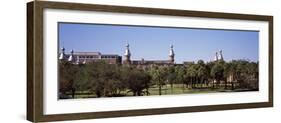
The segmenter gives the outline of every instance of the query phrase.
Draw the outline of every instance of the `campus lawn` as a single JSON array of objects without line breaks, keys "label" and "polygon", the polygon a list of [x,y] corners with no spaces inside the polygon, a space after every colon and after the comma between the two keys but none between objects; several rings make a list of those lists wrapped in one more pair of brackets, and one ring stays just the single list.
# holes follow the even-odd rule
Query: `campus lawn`
[{"label": "campus lawn", "polygon": [[[224,89],[224,87],[223,86],[212,89],[211,86],[206,86],[205,84],[202,88],[201,85],[196,85],[199,87],[195,88],[188,88],[184,85],[185,86],[183,89],[183,84],[174,84],[172,89],[170,84],[167,84],[162,87],[161,95],[170,95],[187,94],[192,94],[209,93],[226,92],[235,92],[239,90],[232,90],[230,89],[230,85],[228,85],[228,89]],[[96,98],[96,96],[94,93],[86,91],[77,91],[75,94],[75,98]],[[153,86],[149,88],[148,93],[149,91],[149,96],[155,96],[159,95],[159,89],[157,86]],[[127,91],[122,91],[121,94],[122,96],[120,97],[126,97],[133,96],[133,93],[126,90]],[[71,97],[70,93],[68,93],[67,97],[71,98]],[[148,96],[145,94],[143,94],[143,96]],[[144,91],[146,91],[145,89]],[[104,98],[103,96],[102,98]]]}]

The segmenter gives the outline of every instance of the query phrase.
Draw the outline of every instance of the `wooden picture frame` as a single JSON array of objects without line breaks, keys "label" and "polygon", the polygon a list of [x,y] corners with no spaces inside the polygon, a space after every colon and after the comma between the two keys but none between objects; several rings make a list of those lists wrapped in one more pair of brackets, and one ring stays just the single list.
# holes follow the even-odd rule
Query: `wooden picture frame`
[{"label": "wooden picture frame", "polygon": [[[69,3],[55,2],[36,1],[27,3],[27,120],[34,122],[63,121],[61,120],[74,120],[87,119],[102,118],[117,117],[132,116],[149,115],[164,114],[179,113],[224,110],[241,109],[250,108],[273,107],[273,16],[238,14],[228,13],[206,12],[196,11],[178,10],[164,9],[148,8],[132,7],[120,6],[98,5],[91,4]],[[44,114],[44,96],[43,91],[44,87],[43,80],[44,76],[43,71],[44,60],[43,59],[44,55],[43,51],[44,47],[43,39],[44,35],[43,28],[44,20],[43,15],[45,9],[75,10],[88,11],[111,12],[116,13],[135,14],[158,15],[182,17],[195,17],[224,19],[239,20],[246,20],[268,22],[268,39],[269,43],[268,52],[268,64],[269,62],[268,71],[268,101],[262,102],[231,104],[196,106],[170,107],[160,108],[144,109],[130,110],[114,111],[92,112],[57,114],[52,114],[48,115]]]}]

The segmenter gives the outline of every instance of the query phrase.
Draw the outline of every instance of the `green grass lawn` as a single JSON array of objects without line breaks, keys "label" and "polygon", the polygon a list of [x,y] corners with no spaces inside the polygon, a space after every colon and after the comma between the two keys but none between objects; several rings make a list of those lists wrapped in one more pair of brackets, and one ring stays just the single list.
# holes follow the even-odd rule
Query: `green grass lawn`
[{"label": "green grass lawn", "polygon": [[[162,90],[161,93],[163,95],[167,95],[182,94],[189,94],[200,93],[204,93],[217,92],[217,91],[209,89],[193,89],[185,88],[181,87],[184,85],[180,84],[175,84],[174,84],[172,89],[171,86],[172,85],[167,85],[163,86],[161,90]],[[153,88],[149,88],[149,91],[150,95],[159,95],[159,88],[157,87],[151,87]]]},{"label": "green grass lawn", "polygon": [[[170,84],[166,84],[168,85],[164,85],[161,90],[162,90],[161,93],[163,95],[169,95],[186,94],[191,94],[208,93],[225,92],[234,92],[237,90],[233,90],[227,89],[227,90],[222,87],[221,88],[217,88],[213,89],[210,87],[203,86],[203,88],[193,88],[193,89],[185,87],[183,90],[183,84],[174,84],[172,89]],[[77,91],[75,95],[75,98],[96,98],[96,95],[94,93],[83,91],[85,92]],[[155,95],[159,95],[159,88],[157,86],[153,86],[148,90],[149,92],[149,96]],[[133,94],[132,92],[128,92],[128,90],[124,91],[123,91],[120,93],[126,96],[133,96]],[[70,94],[67,96],[71,97]],[[142,95],[145,96],[146,96],[146,94]],[[199,85],[198,87],[200,87]]]}]

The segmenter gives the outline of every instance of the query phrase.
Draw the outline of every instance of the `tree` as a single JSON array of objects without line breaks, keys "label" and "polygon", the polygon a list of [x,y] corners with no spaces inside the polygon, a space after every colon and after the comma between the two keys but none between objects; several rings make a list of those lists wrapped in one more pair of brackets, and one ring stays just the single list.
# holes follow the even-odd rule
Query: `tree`
[{"label": "tree", "polygon": [[191,81],[190,85],[191,83],[191,88],[194,88],[196,83],[194,82],[198,81],[196,79],[197,75],[197,71],[196,68],[197,70],[196,66],[197,68],[196,64],[190,64],[187,68],[186,72],[187,76],[191,78],[190,81],[191,79],[190,83]]},{"label": "tree", "polygon": [[70,76],[68,76],[68,69],[70,68],[70,64],[66,63],[68,62],[62,61],[59,63],[59,89],[60,95],[59,93],[59,98],[68,98],[67,96],[67,92],[71,90],[72,85],[73,81],[72,82]]},{"label": "tree", "polygon": [[89,74],[88,82],[88,86],[90,91],[94,92],[97,97],[101,97],[105,95],[104,92],[105,94],[104,87],[105,89],[104,81],[105,83],[105,78],[102,76],[104,75],[103,71],[104,67],[104,63],[102,61],[100,62],[94,62],[87,64],[87,70]]},{"label": "tree", "polygon": [[175,71],[175,67],[173,66],[169,66],[168,69],[168,73],[167,78],[169,85],[170,83],[171,93],[173,93],[173,86],[176,80],[177,75]]},{"label": "tree", "polygon": [[77,68],[79,67],[71,63],[64,61],[62,61],[59,63],[59,67],[60,71],[59,69],[60,78],[59,89],[62,94],[67,95],[66,92],[71,92],[72,98],[74,98],[76,90],[75,85],[75,76],[72,76],[77,74],[75,73],[77,73],[79,69]]},{"label": "tree", "polygon": [[250,88],[253,89],[258,89],[258,77],[259,79],[258,74],[259,76],[258,71],[259,71],[258,68],[258,63],[252,62],[248,62],[247,65],[247,71],[248,77],[247,77],[249,84]]},{"label": "tree", "polygon": [[145,92],[142,90],[147,89],[148,89],[150,85],[151,79],[151,78],[148,74],[141,70],[135,69],[131,69],[133,70],[126,71],[128,72],[126,77],[124,77],[124,80],[127,84],[127,88],[132,92],[134,96],[140,96]]},{"label": "tree", "polygon": [[73,89],[74,87],[76,91],[83,91],[81,92],[89,90],[89,83],[88,85],[90,77],[89,72],[86,65],[82,64],[78,64],[80,65],[75,65],[76,69],[77,67],[77,72],[73,75],[72,75],[74,78]]},{"label": "tree", "polygon": [[224,69],[223,65],[219,62],[218,62],[212,67],[211,72],[211,76],[213,77],[215,81],[214,81],[213,82],[213,89],[215,86],[215,82],[216,80],[216,82],[220,84],[220,82],[223,78],[224,77],[223,72],[224,74]]},{"label": "tree", "polygon": [[186,71],[184,66],[176,66],[175,69],[176,77],[176,81],[178,84],[182,84],[182,91],[184,92],[185,87],[184,87],[186,83],[187,85],[186,80]]},{"label": "tree", "polygon": [[[227,81],[228,76],[230,79],[229,80],[231,84],[231,89],[234,90],[234,81],[236,77],[236,73],[235,75],[236,71],[236,65],[232,62],[228,62],[230,63],[226,63],[224,66],[224,77],[226,78],[225,82],[227,83],[228,79]],[[227,88],[226,84],[225,86],[225,90]]]},{"label": "tree", "polygon": [[208,76],[207,77],[208,73],[208,72],[205,64],[203,60],[199,60],[197,64],[197,69],[196,74],[197,72],[197,76],[199,79],[199,83],[201,84],[201,88],[205,80]]},{"label": "tree", "polygon": [[236,79],[239,84],[239,87],[242,89],[253,89],[257,90],[258,88],[258,63],[252,62],[250,62],[246,60],[235,60],[231,62],[236,65]]},{"label": "tree", "polygon": [[122,96],[118,94],[120,94],[120,91],[125,90],[125,84],[122,83],[121,70],[120,71],[121,67],[120,66],[113,64],[107,64],[105,67],[106,70],[104,70],[105,72],[104,79],[105,77],[105,89],[108,95],[111,96]]},{"label": "tree", "polygon": [[163,66],[158,66],[160,67],[152,67],[149,72],[152,77],[152,79],[155,85],[157,86],[159,91],[159,95],[162,95],[162,87],[166,84],[165,81],[166,79],[167,81],[167,68]]},{"label": "tree", "polygon": [[127,86],[125,82],[123,82],[123,78],[121,77],[126,76],[126,73],[123,73],[123,67],[118,65],[117,66],[115,72],[116,75],[115,76],[116,81],[115,84],[116,88],[118,92],[117,91],[117,95],[121,95],[121,92],[126,90],[126,86]]},{"label": "tree", "polygon": [[215,62],[210,62],[206,63],[206,65],[207,75],[206,73],[207,81],[207,85],[210,86],[208,85],[213,84],[214,80],[212,75],[211,77],[211,70],[215,64]]}]

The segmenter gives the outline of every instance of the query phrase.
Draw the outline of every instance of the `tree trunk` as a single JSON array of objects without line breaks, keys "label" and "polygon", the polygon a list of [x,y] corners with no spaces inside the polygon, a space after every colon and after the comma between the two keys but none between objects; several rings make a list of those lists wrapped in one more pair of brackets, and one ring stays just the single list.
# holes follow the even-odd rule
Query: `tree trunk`
[{"label": "tree trunk", "polygon": [[162,86],[160,84],[159,89],[159,95],[162,95]]},{"label": "tree trunk", "polygon": [[200,76],[200,87],[203,88],[203,80]]},{"label": "tree trunk", "polygon": [[227,79],[225,79],[225,89],[227,89]]},{"label": "tree trunk", "polygon": [[215,87],[215,78],[212,83],[214,84],[212,84],[213,86],[213,90]]},{"label": "tree trunk", "polygon": [[184,85],[186,84],[182,83],[182,89],[183,93],[185,89]]},{"label": "tree trunk", "polygon": [[97,91],[96,94],[98,98],[101,97],[101,92],[99,91]]},{"label": "tree trunk", "polygon": [[234,90],[234,82],[232,80],[231,85],[231,89]]},{"label": "tree trunk", "polygon": [[141,91],[138,91],[137,94],[137,96],[141,96]]},{"label": "tree trunk", "polygon": [[193,77],[191,77],[191,90],[193,87]]},{"label": "tree trunk", "polygon": [[75,89],[72,89],[72,97],[74,100],[75,96]]},{"label": "tree trunk", "polygon": [[171,92],[173,95],[173,84],[171,84]]}]

